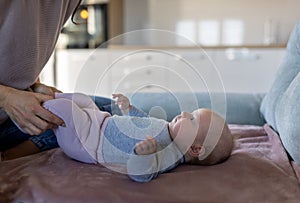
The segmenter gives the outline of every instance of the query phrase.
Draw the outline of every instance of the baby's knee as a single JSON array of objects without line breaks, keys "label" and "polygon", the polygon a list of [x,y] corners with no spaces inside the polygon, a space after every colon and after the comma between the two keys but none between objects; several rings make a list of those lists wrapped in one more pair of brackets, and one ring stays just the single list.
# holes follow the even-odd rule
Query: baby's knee
[{"label": "baby's knee", "polygon": [[78,105],[78,107],[83,108],[97,108],[93,100],[88,95],[81,93],[58,93],[60,94],[56,94],[56,98],[59,99],[66,99],[70,100],[74,103]]}]

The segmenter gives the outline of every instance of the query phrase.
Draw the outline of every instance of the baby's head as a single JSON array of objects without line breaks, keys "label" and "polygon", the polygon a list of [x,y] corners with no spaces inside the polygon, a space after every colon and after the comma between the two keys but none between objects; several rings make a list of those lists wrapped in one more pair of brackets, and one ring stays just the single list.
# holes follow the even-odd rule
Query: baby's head
[{"label": "baby's head", "polygon": [[184,154],[185,160],[186,163],[204,165],[211,165],[219,163],[223,161],[229,157],[231,153],[233,145],[233,141],[231,133],[224,119],[216,113],[208,109],[199,109],[192,112],[193,113],[183,112],[177,116],[168,124],[170,135],[174,142],[182,153]]}]

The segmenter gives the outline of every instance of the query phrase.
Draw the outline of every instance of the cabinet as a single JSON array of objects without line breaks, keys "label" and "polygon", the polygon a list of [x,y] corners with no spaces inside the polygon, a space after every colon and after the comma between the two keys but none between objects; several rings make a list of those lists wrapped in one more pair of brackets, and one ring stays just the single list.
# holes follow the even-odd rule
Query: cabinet
[{"label": "cabinet", "polygon": [[218,70],[221,76],[222,81],[224,85],[225,91],[230,92],[247,92],[256,93],[258,92],[262,93],[267,92],[270,88],[275,77],[275,75],[283,59],[285,53],[285,49],[281,49],[237,49],[217,50],[215,52],[215,63]]},{"label": "cabinet", "polygon": [[[177,71],[181,77],[169,77],[169,85],[172,85],[174,90],[186,91],[223,92],[248,93],[265,93],[269,90],[275,77],[275,75],[283,59],[285,52],[285,48],[267,49],[263,49],[259,48],[255,49],[239,48],[234,49],[215,49],[206,51],[196,50],[178,50],[174,52],[185,60],[173,60],[169,61],[169,67],[172,69]],[[178,82],[178,78],[184,81],[190,87],[183,86]]]},{"label": "cabinet", "polygon": [[215,69],[213,61],[214,57],[214,51],[208,51],[200,50],[170,50],[170,54],[173,57],[168,57],[168,61],[167,65],[168,69],[167,79],[169,87],[172,91],[190,92],[203,91],[211,91],[214,87],[217,82],[216,81],[212,81],[212,77],[214,73]]},{"label": "cabinet", "polygon": [[167,72],[165,68],[167,61],[164,53],[160,51],[150,50],[139,50],[115,51],[111,50],[108,51],[109,59],[109,67],[107,70],[108,77],[110,77],[110,92],[135,92],[139,91],[148,92],[154,92],[161,91],[161,89],[167,85],[166,77]]},{"label": "cabinet", "polygon": [[55,68],[56,76],[56,84],[57,88],[65,92],[83,92],[89,94],[94,94],[100,78],[101,78],[101,73],[102,67],[106,67],[108,62],[107,57],[107,53],[99,50],[81,50],[78,49],[74,50],[57,50],[56,55],[56,64]]},{"label": "cabinet", "polygon": [[144,92],[195,92],[199,91],[206,92],[223,92],[256,93],[267,92],[270,88],[276,72],[281,62],[285,52],[284,48],[278,48],[276,49],[212,49],[208,50],[192,49],[170,49],[162,50],[140,49],[136,50],[126,49],[122,50],[106,49],[99,49],[94,51],[88,50],[61,50],[57,51],[56,70],[56,75],[57,87],[65,92],[83,92],[88,94],[109,96],[115,92],[125,93]]}]

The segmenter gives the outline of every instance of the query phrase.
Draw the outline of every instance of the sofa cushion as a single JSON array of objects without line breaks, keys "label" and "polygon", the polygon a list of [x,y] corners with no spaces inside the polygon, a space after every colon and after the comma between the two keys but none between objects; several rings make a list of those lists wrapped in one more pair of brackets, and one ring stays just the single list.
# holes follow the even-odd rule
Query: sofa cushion
[{"label": "sofa cushion", "polygon": [[299,72],[286,91],[282,96],[278,103],[277,108],[275,112],[275,117],[277,129],[279,133],[284,146],[296,163],[300,165],[300,107],[299,103],[300,99],[300,73]]},{"label": "sofa cushion", "polygon": [[278,130],[276,123],[282,123],[281,120],[276,121],[275,115],[276,109],[280,100],[282,96],[289,86],[300,70],[300,19],[294,29],[290,37],[287,47],[286,54],[280,67],[277,73],[274,81],[272,86],[270,90],[265,97],[262,102],[260,110],[268,124],[272,126],[276,130]]},{"label": "sofa cushion", "polygon": [[[264,94],[236,93],[229,93],[225,94],[219,93],[212,93],[210,94],[206,92],[182,93],[178,92],[172,93],[165,92],[163,93],[138,93],[127,95],[130,99],[131,103],[137,107],[150,114],[151,116],[164,119],[170,121],[182,111],[186,111],[190,112],[199,108],[208,108],[215,111],[224,117],[228,123],[233,124],[264,125],[265,121],[259,111],[260,105]],[[227,115],[223,115],[225,109]],[[214,103],[214,108],[212,108],[212,103]]]}]

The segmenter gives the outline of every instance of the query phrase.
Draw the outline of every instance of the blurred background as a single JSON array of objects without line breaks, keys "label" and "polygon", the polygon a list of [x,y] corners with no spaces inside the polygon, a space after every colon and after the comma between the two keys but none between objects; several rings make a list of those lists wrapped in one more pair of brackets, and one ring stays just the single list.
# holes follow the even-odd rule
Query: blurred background
[{"label": "blurred background", "polygon": [[[135,50],[159,48],[159,50],[167,50],[187,60],[204,74],[210,71],[210,67],[216,68],[222,80],[225,90],[229,92],[266,92],[270,86],[275,73],[284,55],[287,41],[292,30],[300,15],[300,1],[296,0],[255,0],[249,1],[243,0],[118,0],[84,0],[76,13],[75,24],[69,20],[62,31],[55,51],[41,76],[44,82],[56,86],[64,91],[70,91],[79,90],[88,93],[94,93],[95,86],[102,74],[119,57],[127,54]],[[138,76],[139,78],[130,78],[137,81],[141,78],[151,78],[151,74],[155,74],[154,64],[176,69],[176,65],[172,59],[145,52],[144,54],[133,58],[123,57],[135,64],[127,63],[121,75],[131,74],[139,66],[149,64],[148,69]],[[106,94],[117,89],[111,81],[119,81],[121,76],[116,77],[111,73],[104,76],[111,82],[103,82],[104,90],[98,94]],[[136,30],[151,29],[169,32],[180,37],[169,38],[163,37],[155,32],[136,32]],[[167,75],[160,78],[168,84],[172,83],[168,73],[161,73]],[[87,84],[78,85],[78,76],[84,72],[88,72],[80,81]],[[215,79],[212,72],[207,74],[210,81]],[[205,89],[204,85],[194,91],[201,91]],[[128,91],[133,91],[132,87],[128,84]],[[153,91],[149,85],[147,91]],[[204,50],[198,50],[200,45]],[[95,78],[95,72],[100,74]],[[86,64],[92,59],[93,63]],[[91,78],[97,81],[92,83]]]}]

